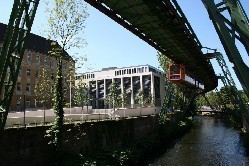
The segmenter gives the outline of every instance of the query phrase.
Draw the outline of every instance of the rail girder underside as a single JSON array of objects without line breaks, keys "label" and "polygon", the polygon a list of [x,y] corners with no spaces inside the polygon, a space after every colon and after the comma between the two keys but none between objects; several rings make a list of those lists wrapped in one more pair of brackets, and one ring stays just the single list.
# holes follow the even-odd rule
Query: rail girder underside
[{"label": "rail girder underside", "polygon": [[176,5],[173,5],[170,1],[154,0],[153,1],[147,0],[132,0],[127,1],[121,0],[118,1],[114,0],[84,0],[88,3],[124,27],[165,55],[177,63],[180,63],[188,67],[189,71],[195,74],[198,79],[204,83],[205,87],[204,93],[213,89],[218,86],[218,81],[211,63],[206,58],[201,51],[202,47],[194,33],[190,25],[186,19],[183,13],[180,15]]}]

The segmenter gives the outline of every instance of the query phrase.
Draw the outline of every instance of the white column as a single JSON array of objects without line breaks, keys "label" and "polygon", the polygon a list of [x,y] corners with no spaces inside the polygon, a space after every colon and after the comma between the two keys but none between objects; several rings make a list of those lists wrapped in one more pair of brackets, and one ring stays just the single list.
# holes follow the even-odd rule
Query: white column
[{"label": "white column", "polygon": [[[140,89],[142,93],[143,91],[143,84],[142,75],[140,75]],[[144,105],[142,104],[144,104],[142,99],[142,103],[141,103],[143,107]]]},{"label": "white column", "polygon": [[133,79],[131,75],[131,108],[133,108],[134,104],[133,90]]},{"label": "white column", "polygon": [[106,99],[106,79],[104,79],[104,99]]},{"label": "white column", "polygon": [[124,92],[123,77],[121,77],[121,94],[125,93]]},{"label": "white column", "polygon": [[[106,108],[106,103],[107,105],[106,101],[106,97],[107,99],[108,95],[106,91],[108,87],[107,87],[106,83],[107,85],[106,79],[104,79],[104,106],[105,104],[104,108]],[[108,107],[109,109],[109,105],[108,103]]]},{"label": "white column", "polygon": [[141,86],[140,90],[143,91],[143,84],[142,75],[140,75],[140,88]]},{"label": "white column", "polygon": [[99,91],[98,86],[98,80],[96,80],[96,97],[95,95],[96,101],[95,100],[96,104],[96,107],[97,109],[99,104],[98,99],[98,95]]},{"label": "white column", "polygon": [[[123,77],[121,77],[121,95],[123,98],[124,90],[123,81]],[[124,103],[122,101],[122,108],[124,108]],[[123,99],[122,98],[122,100],[123,100]]]},{"label": "white column", "polygon": [[154,76],[152,72],[151,75],[151,94],[154,101],[155,104],[155,95],[154,82]]}]

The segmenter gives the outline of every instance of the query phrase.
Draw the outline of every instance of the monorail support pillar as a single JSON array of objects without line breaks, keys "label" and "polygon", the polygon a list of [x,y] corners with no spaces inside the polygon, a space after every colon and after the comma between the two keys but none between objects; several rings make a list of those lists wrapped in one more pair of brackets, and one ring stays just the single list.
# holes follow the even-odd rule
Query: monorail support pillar
[{"label": "monorail support pillar", "polygon": [[[249,55],[249,23],[248,18],[239,0],[220,0],[221,2],[215,4],[214,0],[202,0],[207,10],[216,30],[225,50],[227,55],[230,62],[234,64],[234,70],[244,90],[249,99],[249,81],[248,77],[249,73],[249,67],[245,64],[239,51],[236,45],[236,39],[240,41],[244,46]],[[230,19],[226,18],[227,16],[221,12],[228,11]]]},{"label": "monorail support pillar", "polygon": [[[13,6],[8,25],[7,29],[5,33],[2,50],[0,54],[0,94],[4,95],[0,98],[0,134],[4,129],[4,128],[9,110],[10,105],[12,98],[17,79],[18,74],[21,64],[28,36],[29,36],[35,15],[39,2],[39,0],[15,0]],[[8,76],[6,76],[8,68],[10,72]]]}]

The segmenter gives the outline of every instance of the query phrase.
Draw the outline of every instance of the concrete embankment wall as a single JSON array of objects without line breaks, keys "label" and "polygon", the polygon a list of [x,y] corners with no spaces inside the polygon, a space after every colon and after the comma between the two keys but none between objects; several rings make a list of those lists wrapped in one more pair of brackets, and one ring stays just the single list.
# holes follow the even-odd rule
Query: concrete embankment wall
[{"label": "concrete embankment wall", "polygon": [[[87,153],[94,152],[99,148],[106,147],[127,145],[131,144],[136,141],[142,140],[143,138],[150,137],[157,133],[158,127],[158,116],[149,116],[143,117],[129,119],[117,120],[102,121],[96,122],[88,122],[81,124],[76,125],[72,124],[65,125],[64,139],[68,141],[64,142],[63,150],[66,153],[74,152]],[[0,137],[0,157],[1,165],[42,165],[52,157],[52,147],[48,144],[49,138],[44,136],[49,128],[49,126],[37,126],[39,127],[18,128],[14,128],[6,129]],[[174,122],[179,115],[173,115],[171,121]]]}]

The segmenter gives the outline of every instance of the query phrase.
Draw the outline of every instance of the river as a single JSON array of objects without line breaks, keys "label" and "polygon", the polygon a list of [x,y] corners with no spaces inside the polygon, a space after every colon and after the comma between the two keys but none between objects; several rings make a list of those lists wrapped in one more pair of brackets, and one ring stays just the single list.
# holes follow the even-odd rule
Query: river
[{"label": "river", "polygon": [[149,161],[147,165],[150,166],[224,166],[238,166],[249,165],[249,156],[246,150],[243,145],[241,135],[238,131],[227,125],[222,122],[222,120],[211,117],[202,116],[198,116],[194,118],[194,124],[192,129],[187,133],[171,147],[167,149],[165,153],[152,161]]}]

